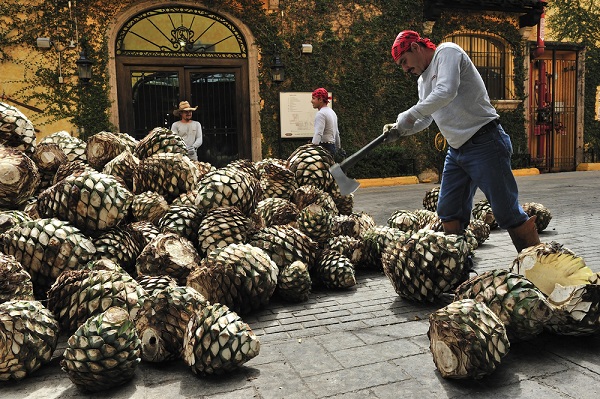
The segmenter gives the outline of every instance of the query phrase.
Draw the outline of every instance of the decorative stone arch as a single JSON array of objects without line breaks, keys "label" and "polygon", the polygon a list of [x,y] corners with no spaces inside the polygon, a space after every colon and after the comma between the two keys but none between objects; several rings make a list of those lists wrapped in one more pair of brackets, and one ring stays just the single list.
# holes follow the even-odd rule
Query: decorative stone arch
[{"label": "decorative stone arch", "polygon": [[258,62],[260,54],[253,34],[245,23],[232,15],[219,10],[215,10],[201,2],[172,1],[168,3],[156,0],[149,0],[135,3],[120,13],[108,27],[106,32],[108,39],[108,68],[110,91],[110,96],[112,100],[110,111],[110,122],[116,126],[120,126],[117,89],[116,45],[119,32],[132,18],[141,13],[159,7],[174,7],[201,8],[222,16],[233,24],[241,34],[247,46],[248,78],[250,128],[251,134],[251,157],[253,161],[262,159],[261,148],[260,107]]}]

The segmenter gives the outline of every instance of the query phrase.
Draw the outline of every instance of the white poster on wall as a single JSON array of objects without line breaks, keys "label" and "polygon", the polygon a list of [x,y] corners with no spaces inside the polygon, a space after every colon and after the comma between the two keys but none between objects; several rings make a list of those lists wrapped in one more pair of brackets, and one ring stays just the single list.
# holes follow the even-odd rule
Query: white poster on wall
[{"label": "white poster on wall", "polygon": [[[281,138],[312,138],[314,134],[314,120],[317,110],[312,107],[311,98],[312,100],[312,92],[280,92],[280,112]],[[332,93],[329,91],[329,100],[328,107],[332,108]]]}]

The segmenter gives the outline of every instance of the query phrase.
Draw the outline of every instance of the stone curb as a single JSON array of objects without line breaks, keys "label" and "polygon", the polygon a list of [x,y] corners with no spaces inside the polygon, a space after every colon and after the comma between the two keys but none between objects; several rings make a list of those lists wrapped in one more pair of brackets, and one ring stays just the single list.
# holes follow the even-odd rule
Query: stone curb
[{"label": "stone curb", "polygon": [[516,176],[522,176],[539,175],[540,173],[539,169],[535,168],[526,168],[522,169],[517,169],[513,170],[513,175]]},{"label": "stone curb", "polygon": [[[400,177],[379,178],[367,179],[358,179],[360,186],[364,188],[369,187],[379,187],[401,185],[416,184],[420,184],[419,179],[415,176],[402,176]],[[526,168],[524,169],[517,169],[513,170],[514,176],[520,176],[539,175],[540,173],[539,169],[535,168]],[[598,169],[584,169],[587,170],[600,170],[600,164]],[[431,181],[424,181],[424,183],[431,183]]]},{"label": "stone curb", "polygon": [[361,187],[370,187],[389,186],[400,185],[417,184],[420,182],[416,176],[402,176],[400,177],[381,178],[365,179],[359,179],[357,180],[360,184]]},{"label": "stone curb", "polygon": [[576,170],[579,171],[600,171],[600,163],[581,163],[577,166]]}]

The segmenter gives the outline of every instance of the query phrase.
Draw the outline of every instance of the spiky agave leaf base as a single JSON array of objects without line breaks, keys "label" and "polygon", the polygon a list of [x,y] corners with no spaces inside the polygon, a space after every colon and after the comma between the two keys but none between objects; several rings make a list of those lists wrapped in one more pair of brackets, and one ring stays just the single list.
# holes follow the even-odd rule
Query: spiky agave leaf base
[{"label": "spiky agave leaf base", "polygon": [[433,302],[443,294],[455,289],[464,277],[467,270],[465,263],[470,250],[463,235],[446,235],[442,233],[423,229],[415,233],[406,240],[398,240],[392,245],[387,246],[382,255],[383,269],[399,296],[412,300]]},{"label": "spiky agave leaf base", "polygon": [[240,317],[226,306],[219,304],[213,304],[193,314],[187,327],[183,345],[183,358],[187,365],[191,367],[194,373],[200,375],[222,374],[236,369],[246,362],[259,354],[260,348],[260,342],[248,324],[242,321]]},{"label": "spiky agave leaf base", "polygon": [[545,326],[547,330],[553,333],[561,335],[571,335],[582,336],[596,334],[600,331],[600,285],[594,284],[584,284],[564,287],[558,284],[548,298],[549,303],[553,306],[553,312],[552,317]]},{"label": "spiky agave leaf base", "polygon": [[159,362],[176,359],[181,356],[183,345],[183,340],[189,319],[194,312],[209,304],[203,296],[191,287],[183,286],[169,287],[146,299],[135,320],[135,326],[142,343],[142,351],[141,356],[144,361]]},{"label": "spiky agave leaf base", "polygon": [[33,290],[33,286],[30,275],[12,255],[5,255],[0,252],[0,304],[10,300],[34,300]]},{"label": "spiky agave leaf base", "polygon": [[283,299],[292,302],[300,302],[308,300],[311,289],[312,283],[308,266],[307,264],[301,261],[295,261],[285,267],[280,272],[277,281],[276,293]]},{"label": "spiky agave leaf base", "polygon": [[431,314],[429,318],[430,326],[428,333],[430,341],[430,347],[436,367],[444,378],[462,379],[471,378],[478,379],[490,374],[494,371],[508,352],[510,346],[504,325],[501,321],[485,304],[477,302],[471,299],[463,299],[452,303],[445,307]]},{"label": "spiky agave leaf base", "polygon": [[132,379],[136,369],[141,360],[140,355],[141,343],[134,326],[127,311],[118,307],[111,307],[106,311],[96,316],[89,318],[68,340],[68,345],[64,353],[64,358],[61,362],[61,366],[73,383],[83,390],[92,392],[105,390],[125,383]]},{"label": "spiky agave leaf base", "polygon": [[14,300],[0,304],[0,381],[13,380],[21,380],[32,373],[51,360],[53,352],[57,345],[59,330],[59,326],[51,312],[38,301],[20,300]]},{"label": "spiky agave leaf base", "polygon": [[544,295],[528,280],[522,276],[505,270],[498,269],[486,272],[474,277],[460,285],[456,290],[455,300],[472,299],[485,304],[500,318],[505,325],[508,336],[511,340],[525,340],[535,337],[543,331],[546,324],[552,315],[552,310]]}]

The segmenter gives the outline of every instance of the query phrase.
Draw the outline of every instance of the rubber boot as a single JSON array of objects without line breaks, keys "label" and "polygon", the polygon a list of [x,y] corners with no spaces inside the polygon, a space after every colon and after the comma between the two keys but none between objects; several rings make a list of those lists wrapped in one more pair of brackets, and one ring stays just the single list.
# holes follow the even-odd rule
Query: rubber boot
[{"label": "rubber boot", "polygon": [[461,227],[461,222],[458,220],[450,220],[452,221],[442,222],[444,232],[446,235],[453,234],[459,235],[464,233],[464,231]]},{"label": "rubber boot", "polygon": [[538,216],[534,215],[518,227],[512,228],[507,229],[507,230],[516,249],[520,253],[524,249],[528,247],[540,244],[540,241],[535,221]]}]

